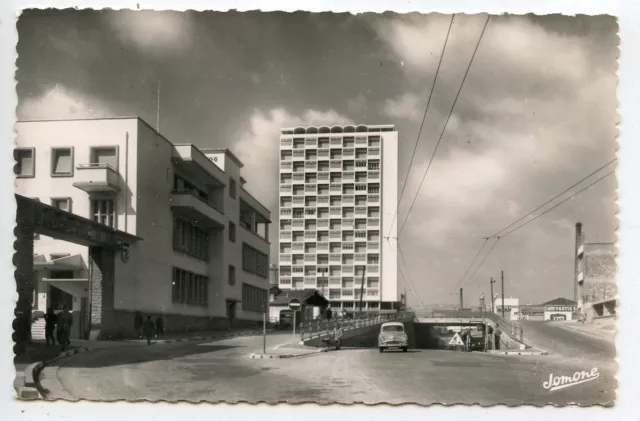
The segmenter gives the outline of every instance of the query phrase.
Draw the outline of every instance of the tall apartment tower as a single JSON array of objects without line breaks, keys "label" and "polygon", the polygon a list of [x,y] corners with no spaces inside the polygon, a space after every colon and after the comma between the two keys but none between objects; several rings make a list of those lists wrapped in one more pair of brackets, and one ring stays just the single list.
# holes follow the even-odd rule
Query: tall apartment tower
[{"label": "tall apartment tower", "polygon": [[380,311],[395,309],[399,301],[397,274],[397,221],[393,221],[397,205],[398,147],[398,133],[394,125],[358,125],[360,126],[307,127],[281,129],[279,179],[280,186],[279,269],[278,279],[280,289],[287,290],[317,289],[329,299],[334,310],[359,311],[361,290],[363,310]]}]

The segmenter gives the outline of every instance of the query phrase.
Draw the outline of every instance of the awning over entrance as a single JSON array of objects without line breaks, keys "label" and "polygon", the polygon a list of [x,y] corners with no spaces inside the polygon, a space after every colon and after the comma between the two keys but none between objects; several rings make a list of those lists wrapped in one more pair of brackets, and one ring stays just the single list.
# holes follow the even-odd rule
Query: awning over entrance
[{"label": "awning over entrance", "polygon": [[129,245],[143,239],[134,235],[117,230],[91,220],[20,195],[16,194],[17,207],[16,218],[17,224],[26,224],[33,225],[35,233],[41,234],[65,241],[86,246],[95,246],[121,250]]},{"label": "awning over entrance", "polygon": [[42,278],[42,281],[76,297],[89,297],[89,284],[88,279],[60,279]]},{"label": "awning over entrance", "polygon": [[34,257],[34,269],[44,268],[52,270],[81,270],[85,269],[85,264],[81,255],[79,253],[74,255],[67,256],[47,261],[45,256],[39,255]]}]

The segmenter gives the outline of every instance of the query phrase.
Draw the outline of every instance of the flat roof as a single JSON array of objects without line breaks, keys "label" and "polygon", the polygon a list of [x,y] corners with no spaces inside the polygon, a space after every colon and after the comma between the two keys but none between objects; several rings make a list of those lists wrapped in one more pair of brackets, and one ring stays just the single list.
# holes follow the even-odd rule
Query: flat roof
[{"label": "flat roof", "polygon": [[226,148],[198,148],[200,151],[205,152],[219,152],[223,153],[233,160],[239,167],[240,168],[244,167],[244,165],[230,149]]}]

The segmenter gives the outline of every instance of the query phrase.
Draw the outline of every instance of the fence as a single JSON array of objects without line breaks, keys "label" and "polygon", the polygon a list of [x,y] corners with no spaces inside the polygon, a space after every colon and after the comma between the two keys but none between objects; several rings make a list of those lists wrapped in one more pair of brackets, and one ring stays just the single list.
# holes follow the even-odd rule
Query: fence
[{"label": "fence", "polygon": [[303,321],[300,325],[300,330],[301,340],[303,341],[326,336],[333,333],[334,329],[338,323],[342,328],[343,332],[354,329],[388,322],[405,320],[414,317],[412,312],[374,313],[366,312],[364,313],[357,313],[348,318],[340,317],[329,320],[325,319],[320,319]]}]

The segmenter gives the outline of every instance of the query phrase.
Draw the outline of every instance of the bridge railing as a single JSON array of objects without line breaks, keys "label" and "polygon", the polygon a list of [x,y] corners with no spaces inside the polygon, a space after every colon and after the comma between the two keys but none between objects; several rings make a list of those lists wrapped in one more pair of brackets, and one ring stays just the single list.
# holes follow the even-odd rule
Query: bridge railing
[{"label": "bridge railing", "polygon": [[342,327],[343,332],[368,326],[371,326],[387,322],[405,320],[408,318],[413,318],[413,312],[376,313],[364,312],[363,313],[354,315],[348,318],[333,318],[330,320],[324,319],[320,319],[303,321],[300,325],[300,333],[302,341],[318,338],[331,335],[338,324]]}]

